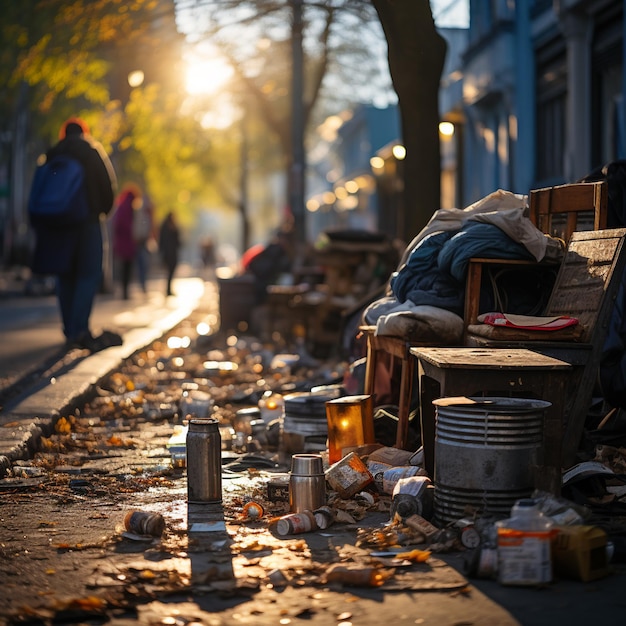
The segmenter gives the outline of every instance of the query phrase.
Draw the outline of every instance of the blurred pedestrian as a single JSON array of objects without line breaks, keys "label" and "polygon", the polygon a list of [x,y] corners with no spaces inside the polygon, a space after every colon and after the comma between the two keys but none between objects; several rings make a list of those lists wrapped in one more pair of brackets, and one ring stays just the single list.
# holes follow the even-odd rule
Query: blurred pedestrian
[{"label": "blurred pedestrian", "polygon": [[156,242],[153,213],[153,205],[148,195],[144,193],[142,202],[137,204],[134,208],[133,219],[133,236],[136,246],[136,260],[137,276],[141,289],[145,294],[147,291],[147,280],[150,262],[150,254],[156,247]]},{"label": "blurred pedestrian", "polygon": [[57,294],[67,348],[84,348],[94,352],[123,342],[118,334],[107,331],[95,338],[90,331],[89,322],[96,294],[101,287],[103,276],[103,247],[102,222],[111,211],[117,182],[112,164],[102,145],[91,136],[87,124],[81,118],[70,118],[62,125],[59,135],[59,142],[45,154],[46,161],[51,161],[55,156],[63,155],[78,162],[83,168],[83,180],[88,208],[88,217],[76,226],[52,228],[47,232],[38,229],[33,265],[33,271],[56,274]]},{"label": "blurred pedestrian", "polygon": [[277,230],[271,239],[267,244],[258,244],[248,249],[242,256],[241,263],[244,273],[251,274],[255,277],[256,297],[257,303],[262,304],[266,298],[268,285],[277,283],[282,274],[289,274],[293,268],[294,251],[293,230],[281,228]]},{"label": "blurred pedestrian", "polygon": [[213,278],[216,264],[216,254],[215,245],[213,239],[210,235],[208,235],[202,239],[200,246],[200,250],[202,263],[205,270],[205,277]]},{"label": "blurred pedestrian", "polygon": [[168,212],[160,227],[158,248],[167,273],[166,286],[166,296],[174,295],[171,287],[173,278],[179,259],[179,249],[181,244],[179,229],[173,212]]},{"label": "blurred pedestrian", "polygon": [[128,183],[124,187],[117,200],[113,220],[113,253],[119,264],[119,276],[122,288],[122,296],[125,300],[129,298],[129,288],[132,276],[132,272],[138,249],[133,230],[134,218],[135,213],[143,203],[141,189],[135,183]]}]

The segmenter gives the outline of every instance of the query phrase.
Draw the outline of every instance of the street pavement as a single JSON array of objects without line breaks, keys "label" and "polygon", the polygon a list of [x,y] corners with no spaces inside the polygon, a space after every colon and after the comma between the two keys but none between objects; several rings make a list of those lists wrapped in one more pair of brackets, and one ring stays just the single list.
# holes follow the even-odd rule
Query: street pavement
[{"label": "street pavement", "polygon": [[[34,283],[15,271],[0,273],[0,389],[14,381],[27,372],[57,355],[64,345],[64,339],[57,301],[50,281]],[[116,285],[111,286],[107,292],[97,294],[90,322],[94,335],[104,329],[116,331],[123,335],[128,335],[126,344],[133,346],[144,339],[135,336],[145,329],[155,326],[159,329],[174,325],[194,308],[203,293],[203,279],[193,275],[193,269],[183,264],[178,271],[176,282],[177,291],[174,297],[165,297],[165,279],[156,275],[148,281],[146,294],[142,292],[136,284],[131,285],[130,300],[123,300]]]},{"label": "street pavement", "polygon": [[[561,579],[540,588],[506,587],[493,580],[467,579],[467,584],[449,591],[405,589],[387,592],[384,586],[379,589],[318,587],[308,585],[264,586],[249,598],[215,594],[211,585],[196,586],[186,594],[155,595],[134,616],[109,614],[106,621],[112,624],[316,624],[369,625],[388,621],[396,624],[479,625],[507,626],[511,625],[546,626],[554,624],[620,626],[626,623],[625,565],[616,563],[608,577],[588,583]],[[157,279],[146,297],[135,293],[130,301],[100,297],[94,312],[94,325],[123,333],[124,344],[92,355],[81,355],[48,379],[44,375],[40,388],[26,398],[20,398],[0,412],[0,473],[9,473],[14,463],[32,457],[41,439],[51,433],[54,420],[84,402],[101,379],[118,369],[124,361],[188,318],[192,311],[202,310],[209,318],[217,312],[217,293],[213,284],[191,276],[175,282],[176,298],[164,298]],[[123,493],[114,507],[95,510],[89,498],[67,510],[56,499],[32,496],[17,500],[7,490],[0,492],[0,562],[4,561],[0,575],[0,599],[24,587],[34,598],[39,596],[41,577],[65,580],[68,594],[78,594],[84,537],[88,523],[103,534],[110,527],[113,511],[137,506],[137,501],[123,503]],[[186,503],[184,471],[166,492],[153,493],[154,506],[178,521],[183,533],[196,511]],[[277,538],[277,542],[294,554],[305,550],[323,560],[331,544],[354,541],[354,532],[340,529],[303,535],[304,545]],[[216,534],[199,549],[178,552],[179,570],[188,569],[205,572],[214,568],[228,535]],[[16,361],[20,344],[31,349],[38,337],[25,338],[30,331],[13,323],[0,330],[3,347],[2,360]],[[8,623],[67,623],[77,621],[65,612],[65,621],[56,614],[24,613],[20,618],[4,616]],[[449,567],[448,576],[465,577],[465,554],[436,554]],[[52,353],[62,341],[53,315],[39,332],[49,338]],[[119,568],[118,557],[104,547],[98,551],[99,567]],[[152,548],[144,555],[133,554],[135,560],[155,566],[158,550]],[[47,532],[63,536],[63,549],[52,550]],[[272,540],[262,526],[251,529],[259,542]],[[245,530],[236,524],[228,524],[228,531],[235,539]],[[8,338],[12,332],[25,333],[13,344]],[[20,557],[29,561],[31,568],[19,569]],[[380,523],[383,515],[361,523]],[[33,541],[32,549],[21,545],[19,541]],[[118,584],[123,584],[125,574],[119,574]],[[157,497],[164,498],[160,509]],[[20,545],[11,553],[10,545]],[[255,566],[251,559],[245,567]]]}]

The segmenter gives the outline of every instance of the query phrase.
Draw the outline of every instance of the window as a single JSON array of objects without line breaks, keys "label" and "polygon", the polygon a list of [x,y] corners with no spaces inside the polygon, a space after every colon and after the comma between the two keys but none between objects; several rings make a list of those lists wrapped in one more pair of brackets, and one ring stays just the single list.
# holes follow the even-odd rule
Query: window
[{"label": "window", "polygon": [[622,52],[623,12],[620,2],[597,16],[593,39],[592,60],[592,165],[598,166],[618,158],[625,158],[624,147],[621,142],[623,136],[623,75]]},{"label": "window", "polygon": [[563,158],[565,147],[567,79],[565,46],[561,38],[553,41],[536,52],[536,151],[536,167],[535,178],[538,184],[553,184],[563,181],[564,173]]}]

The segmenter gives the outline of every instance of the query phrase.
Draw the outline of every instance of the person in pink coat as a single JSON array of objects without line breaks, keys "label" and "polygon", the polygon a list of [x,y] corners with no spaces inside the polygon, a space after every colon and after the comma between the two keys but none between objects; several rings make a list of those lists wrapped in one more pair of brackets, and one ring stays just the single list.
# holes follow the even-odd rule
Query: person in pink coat
[{"label": "person in pink coat", "polygon": [[132,270],[137,253],[137,244],[133,235],[133,218],[134,210],[142,201],[142,193],[138,186],[133,184],[128,184],[122,190],[117,200],[115,212],[113,216],[113,252],[119,263],[119,273],[122,289],[122,297],[127,300],[129,296],[129,287],[132,276]]}]

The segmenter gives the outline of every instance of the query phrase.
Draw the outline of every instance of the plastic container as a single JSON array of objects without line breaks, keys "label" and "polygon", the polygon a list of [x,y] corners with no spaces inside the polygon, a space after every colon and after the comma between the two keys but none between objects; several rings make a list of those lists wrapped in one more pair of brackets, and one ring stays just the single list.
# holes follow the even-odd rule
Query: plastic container
[{"label": "plastic container", "polygon": [[598,526],[580,525],[556,526],[556,535],[552,544],[554,569],[557,575],[586,582],[607,576],[610,572],[609,566],[610,552],[607,548],[607,533]]},{"label": "plastic container", "polygon": [[552,581],[551,541],[554,534],[553,522],[540,511],[538,502],[530,497],[516,501],[512,508],[510,518],[496,522],[498,562],[498,581],[505,585],[537,585],[546,584]]}]

